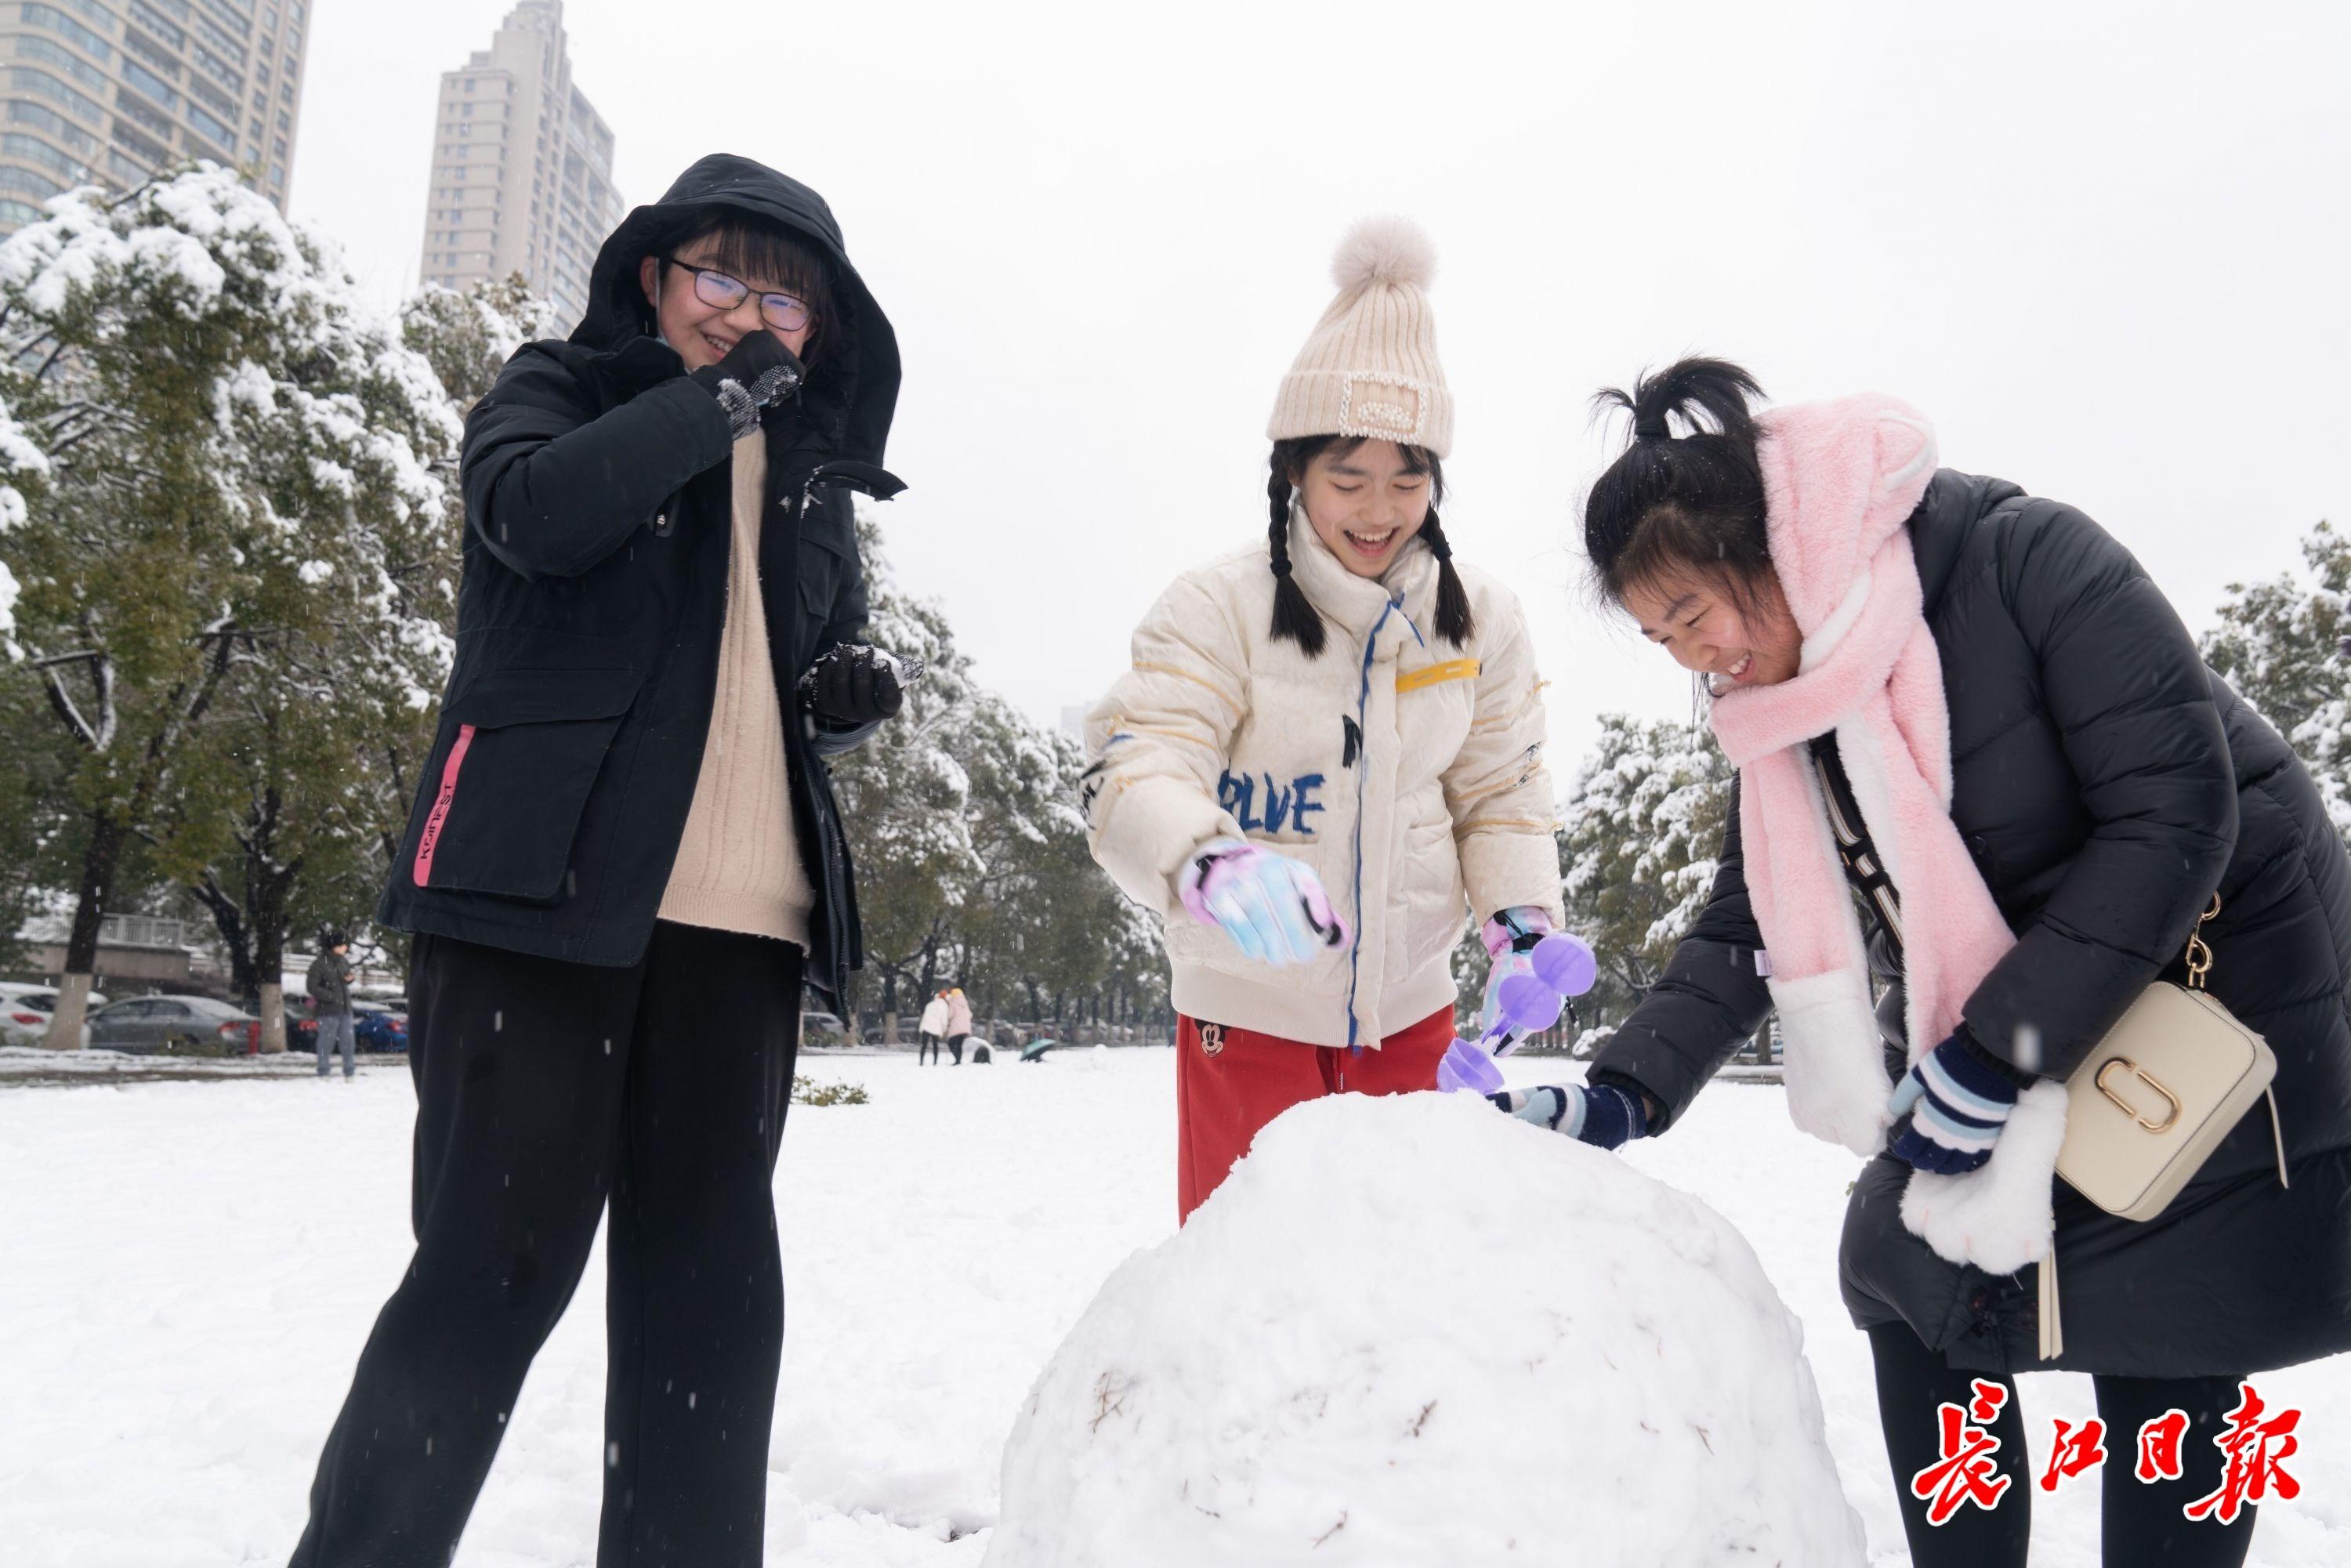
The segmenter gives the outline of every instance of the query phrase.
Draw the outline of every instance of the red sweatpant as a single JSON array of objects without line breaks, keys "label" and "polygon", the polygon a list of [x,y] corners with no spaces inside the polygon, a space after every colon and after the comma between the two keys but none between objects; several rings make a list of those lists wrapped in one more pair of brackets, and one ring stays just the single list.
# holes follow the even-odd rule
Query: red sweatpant
[{"label": "red sweatpant", "polygon": [[1308,1100],[1343,1092],[1385,1095],[1435,1088],[1437,1067],[1455,1036],[1449,1008],[1384,1039],[1377,1051],[1310,1046],[1263,1033],[1179,1017],[1177,1081],[1179,1222],[1188,1217],[1224,1180],[1263,1127],[1286,1109]]}]

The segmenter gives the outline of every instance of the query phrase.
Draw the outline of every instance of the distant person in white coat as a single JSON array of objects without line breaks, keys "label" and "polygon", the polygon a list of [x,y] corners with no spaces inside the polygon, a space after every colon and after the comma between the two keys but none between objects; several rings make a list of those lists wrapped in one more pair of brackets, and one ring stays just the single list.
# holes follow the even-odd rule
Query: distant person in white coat
[{"label": "distant person in white coat", "polygon": [[927,1060],[935,1062],[947,1029],[949,1006],[946,990],[941,989],[935,993],[924,1009],[918,1023],[918,1065]]}]

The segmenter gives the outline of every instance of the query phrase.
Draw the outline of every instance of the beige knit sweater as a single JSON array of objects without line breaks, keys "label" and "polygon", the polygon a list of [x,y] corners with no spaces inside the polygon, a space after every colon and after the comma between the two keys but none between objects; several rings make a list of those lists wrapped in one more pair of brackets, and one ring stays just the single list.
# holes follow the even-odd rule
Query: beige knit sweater
[{"label": "beige knit sweater", "polygon": [[772,669],[758,570],[767,466],[763,435],[756,430],[735,443],[732,462],[732,535],[728,581],[713,715],[684,838],[659,910],[660,918],[682,924],[768,936],[807,946],[814,894],[798,851],[788,779],[782,713]]}]

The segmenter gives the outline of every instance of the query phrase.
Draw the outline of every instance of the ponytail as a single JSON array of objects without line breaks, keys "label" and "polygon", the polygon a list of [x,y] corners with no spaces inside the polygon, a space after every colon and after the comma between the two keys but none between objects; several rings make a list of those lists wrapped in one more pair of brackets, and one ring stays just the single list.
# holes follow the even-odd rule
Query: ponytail
[{"label": "ponytail", "polygon": [[[1632,414],[1632,438],[1626,449],[1593,485],[1586,504],[1585,541],[1596,590],[1619,605],[1629,589],[1691,575],[1719,587],[1744,609],[1771,572],[1762,480],[1756,448],[1758,431],[1748,401],[1764,395],[1752,376],[1735,363],[1693,357],[1636,380],[1631,393],[1610,387],[1594,395],[1597,408],[1622,408]],[[1673,434],[1674,416],[1680,418],[1686,434]]]}]

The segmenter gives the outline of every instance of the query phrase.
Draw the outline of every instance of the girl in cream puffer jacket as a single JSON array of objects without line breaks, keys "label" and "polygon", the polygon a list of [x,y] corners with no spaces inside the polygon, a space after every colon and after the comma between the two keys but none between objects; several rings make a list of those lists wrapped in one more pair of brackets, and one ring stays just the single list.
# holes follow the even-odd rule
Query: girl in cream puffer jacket
[{"label": "girl in cream puffer jacket", "polygon": [[1543,764],[1544,708],[1520,606],[1500,582],[1455,563],[1437,513],[1452,422],[1423,293],[1431,262],[1419,232],[1394,223],[1360,225],[1340,252],[1340,294],[1285,382],[1274,418],[1268,538],[1178,578],[1134,632],[1132,667],[1090,715],[1084,800],[1094,855],[1128,894],[1165,917],[1179,1026],[1179,1208],[1186,1214],[1214,1188],[1266,1121],[1298,1101],[1342,1089],[1395,1092],[1430,1087],[1453,1030],[1452,956],[1468,915],[1515,915],[1518,928],[1545,928],[1561,915],[1553,784]]}]

